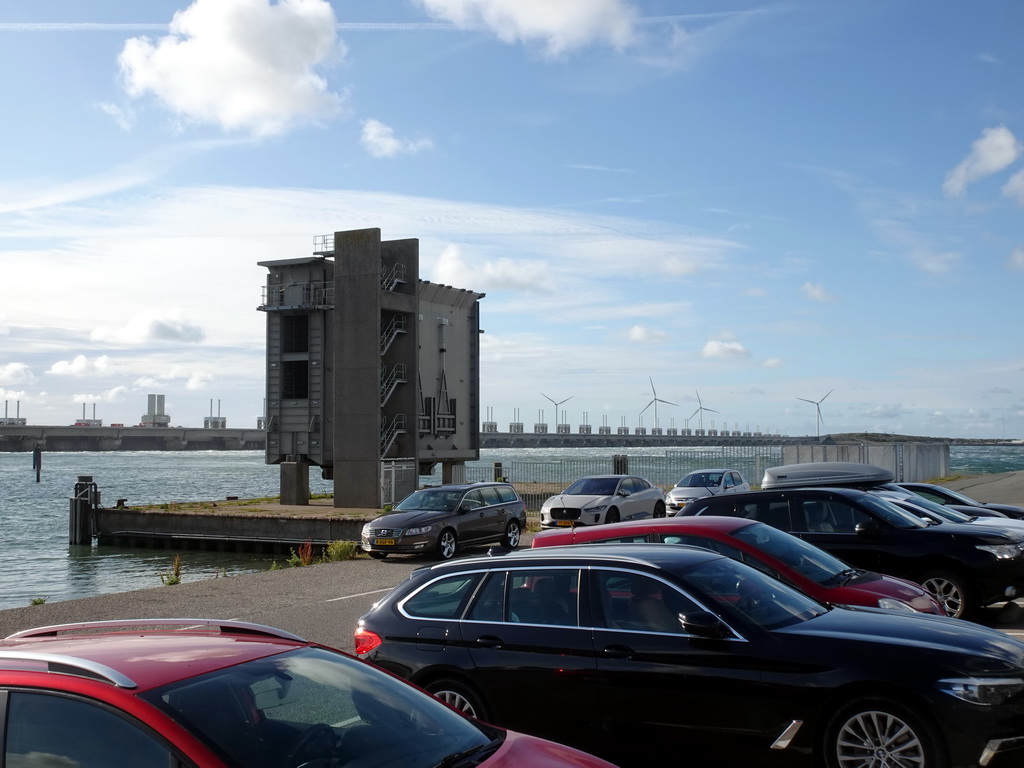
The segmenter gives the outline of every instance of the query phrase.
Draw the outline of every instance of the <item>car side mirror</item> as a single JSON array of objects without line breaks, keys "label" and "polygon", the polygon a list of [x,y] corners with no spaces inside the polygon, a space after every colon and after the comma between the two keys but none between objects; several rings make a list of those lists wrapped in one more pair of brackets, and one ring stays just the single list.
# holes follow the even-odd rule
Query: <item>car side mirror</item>
[{"label": "car side mirror", "polygon": [[471,507],[468,503],[464,503],[459,505],[457,509],[457,514],[461,515],[467,513],[471,511]]},{"label": "car side mirror", "polygon": [[878,536],[881,531],[877,522],[873,520],[869,520],[857,524],[854,529],[856,534],[862,536]]},{"label": "car side mirror", "polygon": [[705,639],[721,639],[730,635],[729,631],[717,616],[705,611],[696,611],[678,615],[682,627],[688,634]]},{"label": "car side mirror", "polygon": [[624,498],[629,496],[631,492],[625,489],[620,489],[617,493],[617,495]]}]

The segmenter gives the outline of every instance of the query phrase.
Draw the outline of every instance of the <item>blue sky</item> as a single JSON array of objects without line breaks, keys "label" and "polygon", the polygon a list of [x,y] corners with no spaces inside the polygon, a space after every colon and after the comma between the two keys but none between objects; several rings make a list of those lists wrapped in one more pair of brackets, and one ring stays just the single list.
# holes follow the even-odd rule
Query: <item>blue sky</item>
[{"label": "blue sky", "polygon": [[1017,0],[953,3],[896,0],[752,2],[633,0],[377,0],[369,4],[301,0],[45,1],[4,4],[0,17],[0,324],[0,399],[34,424],[65,424],[94,411],[105,422],[137,423],[150,393],[163,393],[173,424],[199,425],[215,403],[232,427],[253,427],[264,402],[264,316],[256,310],[266,272],[257,261],[309,256],[315,235],[378,226],[384,239],[419,238],[423,278],[483,293],[481,409],[504,430],[511,421],[627,426],[655,427],[652,384],[658,396],[657,426],[725,428],[795,435],[816,433],[815,401],[821,400],[822,432],[872,431],[955,437],[1024,437],[1024,355],[1019,321],[1024,274],[1024,5]]}]

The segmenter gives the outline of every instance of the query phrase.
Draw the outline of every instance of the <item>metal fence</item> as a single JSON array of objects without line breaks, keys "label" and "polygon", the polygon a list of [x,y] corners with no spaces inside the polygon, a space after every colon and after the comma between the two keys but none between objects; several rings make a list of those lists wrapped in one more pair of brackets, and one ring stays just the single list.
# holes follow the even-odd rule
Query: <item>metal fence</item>
[{"label": "metal fence", "polygon": [[596,458],[564,459],[541,461],[498,461],[488,464],[470,464],[465,467],[465,480],[469,482],[489,481],[501,478],[512,483],[531,511],[538,509],[546,498],[562,490],[579,477],[604,474],[632,474],[646,478],[653,484],[667,490],[686,474],[695,470],[713,468],[737,469],[752,486],[759,485],[765,469],[783,464],[781,447],[775,446],[738,446],[704,450],[667,450],[663,455],[627,455],[619,454]]}]

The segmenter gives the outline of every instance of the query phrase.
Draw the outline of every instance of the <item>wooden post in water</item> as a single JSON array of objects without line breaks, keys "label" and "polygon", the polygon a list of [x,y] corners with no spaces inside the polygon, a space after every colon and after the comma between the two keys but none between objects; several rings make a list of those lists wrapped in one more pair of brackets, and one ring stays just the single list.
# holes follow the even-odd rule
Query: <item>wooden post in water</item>
[{"label": "wooden post in water", "polygon": [[33,449],[33,468],[36,474],[36,482],[39,483],[40,481],[41,466],[42,460],[42,451],[40,446],[36,445]]}]

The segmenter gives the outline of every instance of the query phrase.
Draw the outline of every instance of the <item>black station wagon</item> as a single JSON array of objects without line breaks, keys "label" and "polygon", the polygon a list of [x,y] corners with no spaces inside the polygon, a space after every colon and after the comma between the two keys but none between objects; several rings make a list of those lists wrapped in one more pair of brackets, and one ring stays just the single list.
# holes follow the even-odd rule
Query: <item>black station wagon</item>
[{"label": "black station wagon", "polygon": [[915,766],[919,768],[1018,765],[1024,745],[1024,644],[998,631],[948,617],[822,604],[743,563],[702,548],[659,544],[603,544],[585,547],[553,547],[443,563],[416,570],[361,618],[354,636],[357,655],[421,686],[452,705],[483,720],[577,746],[626,767],[710,762],[719,766],[822,765],[832,768],[855,766]]}]

